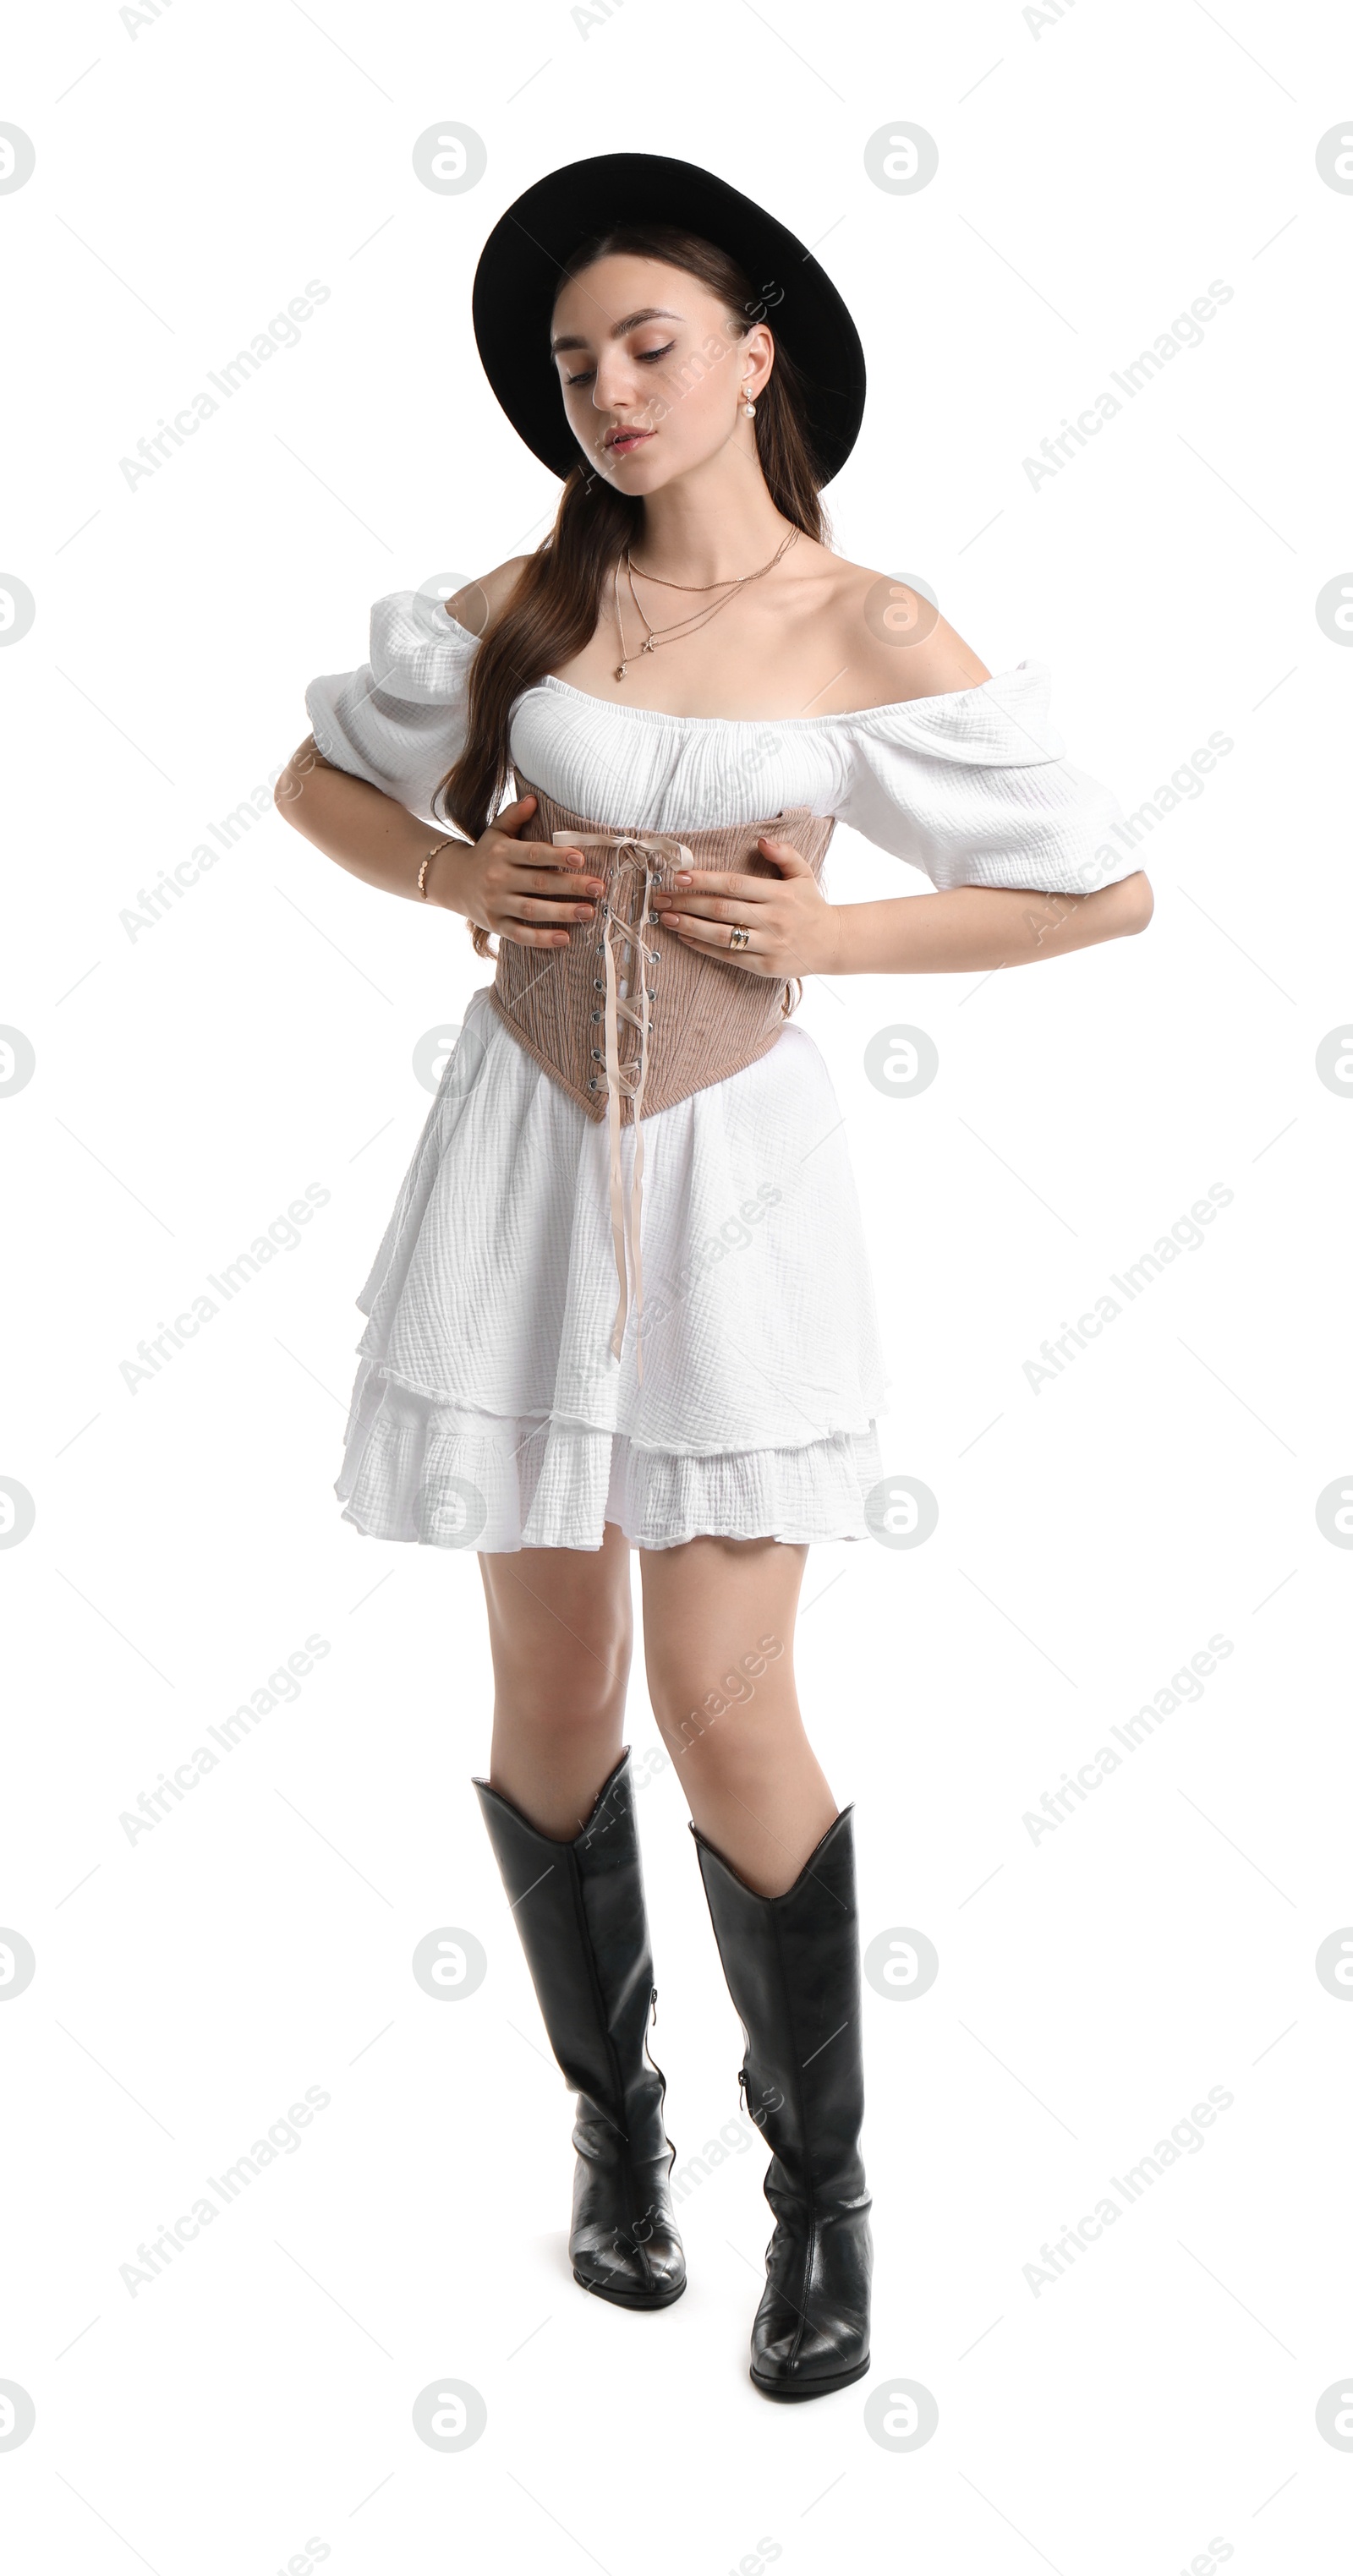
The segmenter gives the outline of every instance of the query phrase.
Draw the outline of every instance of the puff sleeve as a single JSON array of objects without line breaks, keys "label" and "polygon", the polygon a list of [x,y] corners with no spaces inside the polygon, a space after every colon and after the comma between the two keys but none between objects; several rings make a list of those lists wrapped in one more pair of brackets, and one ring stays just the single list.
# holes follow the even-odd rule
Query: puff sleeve
[{"label": "puff sleeve", "polygon": [[432,803],[440,780],[459,755],[464,743],[466,695],[477,639],[451,619],[440,601],[418,592],[398,592],[378,600],[371,609],[369,660],[354,672],[314,678],[304,694],[316,748],[334,766],[366,781],[425,820],[445,822]]},{"label": "puff sleeve", "polygon": [[1049,721],[1050,674],[1046,665],[1028,661],[972,689],[865,711],[850,718],[846,793],[837,806],[838,818],[887,851],[924,870],[938,890],[973,885],[1080,894],[1134,874],[1139,866],[1120,807],[1109,790],[1066,760],[1061,739]]}]

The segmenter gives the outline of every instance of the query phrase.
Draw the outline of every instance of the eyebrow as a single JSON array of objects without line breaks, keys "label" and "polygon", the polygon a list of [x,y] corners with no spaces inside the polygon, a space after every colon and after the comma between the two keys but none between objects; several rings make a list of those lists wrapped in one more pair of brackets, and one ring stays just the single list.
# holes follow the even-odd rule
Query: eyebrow
[{"label": "eyebrow", "polygon": [[[669,308],[642,308],[623,318],[611,326],[608,336],[614,341],[642,323],[659,318],[683,319]],[[551,354],[585,349],[590,345],[586,339],[577,335],[554,337],[551,342]]]}]

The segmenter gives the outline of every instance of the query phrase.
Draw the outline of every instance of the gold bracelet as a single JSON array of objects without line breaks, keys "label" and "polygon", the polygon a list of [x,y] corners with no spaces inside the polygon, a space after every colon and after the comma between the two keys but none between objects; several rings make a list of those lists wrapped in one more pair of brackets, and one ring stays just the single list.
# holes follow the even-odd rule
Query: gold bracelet
[{"label": "gold bracelet", "polygon": [[453,839],[449,836],[430,849],[423,859],[418,873],[417,884],[418,895],[423,899],[427,900],[427,875],[432,860],[442,849],[453,845]]}]

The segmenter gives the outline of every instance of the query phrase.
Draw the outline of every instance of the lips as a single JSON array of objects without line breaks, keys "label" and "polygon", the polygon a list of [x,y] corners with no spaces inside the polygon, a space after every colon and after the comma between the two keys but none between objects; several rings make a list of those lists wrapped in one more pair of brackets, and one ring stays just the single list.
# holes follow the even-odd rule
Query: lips
[{"label": "lips", "polygon": [[608,434],[604,443],[607,452],[614,456],[628,455],[653,436],[654,432],[635,429],[622,429]]}]

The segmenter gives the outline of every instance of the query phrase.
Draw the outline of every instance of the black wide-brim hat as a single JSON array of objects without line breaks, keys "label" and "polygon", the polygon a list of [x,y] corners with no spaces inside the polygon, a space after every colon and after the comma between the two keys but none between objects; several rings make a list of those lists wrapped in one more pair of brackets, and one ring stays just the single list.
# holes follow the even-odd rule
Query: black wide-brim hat
[{"label": "black wide-brim hat", "polygon": [[853,448],[862,418],[866,384],[863,350],[848,308],[822,266],[787,227],[720,178],[692,163],[639,153],[613,153],[573,163],[546,175],[521,195],[494,226],[479,260],[473,288],[473,324],[482,363],[500,405],[535,456],[562,479],[583,453],[566,420],[557,370],[549,350],[551,316],[564,273],[584,242],[613,228],[649,224],[673,225],[713,243],[739,263],[753,291],[750,321],[764,320],[803,378],[806,434],[824,484],[838,472]]}]

